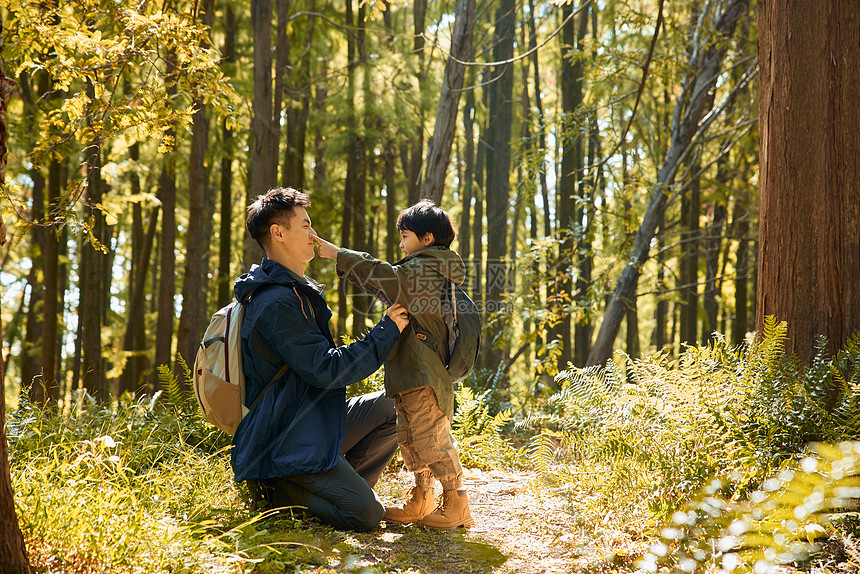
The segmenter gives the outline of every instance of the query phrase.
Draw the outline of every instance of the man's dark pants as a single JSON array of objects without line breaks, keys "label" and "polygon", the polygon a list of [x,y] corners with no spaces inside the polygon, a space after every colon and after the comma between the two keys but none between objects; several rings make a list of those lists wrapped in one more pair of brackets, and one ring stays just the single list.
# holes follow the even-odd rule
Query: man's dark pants
[{"label": "man's dark pants", "polygon": [[393,399],[386,398],[383,391],[348,399],[345,433],[340,455],[335,466],[326,472],[257,481],[249,480],[248,485],[256,501],[270,508],[297,506],[306,507],[308,512],[334,527],[343,530],[370,530],[379,525],[385,509],[372,489],[396,451],[396,413]]}]

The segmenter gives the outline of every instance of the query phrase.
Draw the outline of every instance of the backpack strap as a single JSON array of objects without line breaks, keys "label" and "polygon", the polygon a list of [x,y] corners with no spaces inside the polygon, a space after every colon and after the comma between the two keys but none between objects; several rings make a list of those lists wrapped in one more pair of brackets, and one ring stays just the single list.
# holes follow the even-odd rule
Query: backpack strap
[{"label": "backpack strap", "polygon": [[262,398],[268,388],[269,388],[288,371],[289,365],[285,363],[281,368],[264,388],[250,406],[248,407],[249,411],[253,409],[256,405]]},{"label": "backpack strap", "polygon": [[[280,369],[266,385],[251,404],[248,408],[249,411],[253,409],[259,402],[262,398],[267,390],[279,379],[286,374],[289,369],[289,364],[284,363]],[[259,287],[255,287],[244,297],[240,304],[245,304],[249,303],[254,293]]]}]

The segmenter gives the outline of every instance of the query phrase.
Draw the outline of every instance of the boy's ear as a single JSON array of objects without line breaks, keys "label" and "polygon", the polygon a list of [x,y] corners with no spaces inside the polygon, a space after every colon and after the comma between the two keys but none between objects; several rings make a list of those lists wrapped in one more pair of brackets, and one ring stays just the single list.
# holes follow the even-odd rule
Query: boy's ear
[{"label": "boy's ear", "polygon": [[428,232],[422,236],[421,239],[422,244],[426,247],[428,247],[435,244],[435,238],[432,232]]}]

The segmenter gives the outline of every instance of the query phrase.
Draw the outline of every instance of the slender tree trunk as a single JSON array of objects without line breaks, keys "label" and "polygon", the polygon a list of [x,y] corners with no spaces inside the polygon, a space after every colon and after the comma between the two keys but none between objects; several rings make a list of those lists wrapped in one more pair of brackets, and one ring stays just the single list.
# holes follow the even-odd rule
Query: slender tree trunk
[{"label": "slender tree trunk", "polygon": [[396,250],[399,243],[399,234],[396,228],[396,221],[398,216],[397,205],[397,194],[395,178],[395,166],[396,156],[395,145],[393,139],[388,139],[383,156],[384,166],[384,176],[386,192],[385,200],[386,216],[386,261],[393,262],[397,260],[396,254]]},{"label": "slender tree trunk", "polygon": [[711,342],[714,333],[718,331],[719,293],[718,284],[719,264],[721,246],[727,214],[727,209],[722,203],[716,202],[713,207],[711,218],[706,228],[704,244],[706,268],[706,279],[703,294],[703,305],[705,313],[705,319],[702,332],[702,343]]},{"label": "slender tree trunk", "polygon": [[[157,311],[155,365],[170,365],[171,360],[175,313],[175,245],[177,228],[176,217],[176,160],[175,153],[172,149],[163,158],[162,170],[159,181],[159,198],[161,202],[161,231],[159,245],[159,255],[160,265],[157,295]],[[169,97],[174,97],[176,93],[175,78],[178,72],[175,51],[167,50],[167,93]],[[165,134],[175,142],[176,135],[174,127],[170,127]]]},{"label": "slender tree trunk", "polygon": [[[325,187],[326,177],[326,170],[325,155],[326,145],[319,122],[314,129],[314,189],[321,189]],[[327,85],[323,82],[316,86],[314,98],[314,112],[317,114],[324,114],[325,110],[327,95]],[[321,74],[324,78],[327,73],[327,69],[324,64]]]},{"label": "slender tree trunk", "polygon": [[855,64],[860,58],[860,4],[826,0],[807,6],[768,1],[759,3],[760,121],[760,222],[756,329],[761,332],[767,315],[788,322],[789,332],[785,350],[807,363],[814,357],[816,336],[826,335],[830,352],[842,346],[860,327],[860,211],[860,108],[857,104],[856,87],[860,82],[860,68]]},{"label": "slender tree trunk", "polygon": [[[602,364],[611,356],[613,345],[626,311],[626,307],[635,295],[641,268],[647,259],[658,223],[666,208],[668,190],[671,185],[695,135],[710,124],[699,125],[705,113],[705,104],[710,99],[708,94],[715,84],[729,42],[719,40],[695,52],[690,67],[691,72],[685,79],[678,99],[676,103],[669,148],[657,176],[650,200],[635,240],[630,258],[617,283],[605,313],[604,318],[587,362],[588,366]],[[748,8],[748,0],[728,0],[712,28],[719,38],[728,39],[733,35],[737,21]]]},{"label": "slender tree trunk", "polygon": [[[29,574],[30,565],[15,509],[11,482],[6,435],[5,380],[5,366],[0,356],[0,420],[0,573],[5,574]],[[16,83],[5,76],[0,59],[0,184],[5,183],[5,171],[7,156],[6,112],[9,96]],[[0,218],[0,246],[6,243],[6,232],[4,223]],[[0,351],[3,347],[2,326],[0,323]],[[0,32],[2,32],[2,15],[0,15]],[[0,43],[0,51],[4,47]]]},{"label": "slender tree trunk", "polygon": [[[485,188],[484,183],[484,170],[487,144],[479,135],[476,161],[474,175],[475,182],[474,191],[474,211],[472,225],[472,257],[471,274],[473,279],[471,290],[473,300],[479,304],[483,301],[482,281],[483,275],[482,271],[483,267],[484,229],[483,225]],[[484,135],[488,131],[484,128]]]},{"label": "slender tree trunk", "polygon": [[171,152],[163,160],[162,170],[159,181],[159,198],[161,202],[161,232],[159,242],[159,273],[157,295],[157,314],[155,365],[170,365],[175,313],[174,301],[175,287],[175,266],[176,206],[175,160]]},{"label": "slender tree trunk", "polygon": [[[104,216],[98,206],[102,201],[101,158],[101,149],[99,141],[93,141],[85,151],[87,170],[87,200],[92,230],[91,242],[82,246],[83,276],[83,283],[79,313],[79,321],[82,326],[83,375],[83,385],[92,396],[99,400],[107,400],[109,396],[104,374],[101,339],[103,321],[103,267],[106,263],[106,256],[101,250],[108,247],[104,242]],[[89,84],[90,97],[94,97],[93,87]],[[93,239],[101,245],[92,244]]]},{"label": "slender tree trunk", "polygon": [[[419,200],[421,189],[421,163],[424,157],[424,107],[419,105],[417,129],[414,139],[411,143],[411,154],[409,158],[408,169],[406,169],[408,201],[409,205],[413,205]],[[426,43],[424,37],[427,6],[427,0],[416,0],[412,2],[413,10],[413,54],[418,62],[416,75],[418,83],[418,95],[423,94],[426,89],[427,67],[429,63],[425,62],[424,48]]]},{"label": "slender tree trunk", "polygon": [[[60,295],[59,288],[59,262],[60,240],[57,225],[49,225],[46,229],[44,260],[44,310],[42,322],[41,370],[44,389],[44,403],[56,404],[59,397],[59,387],[57,383],[57,370],[56,365],[57,349],[55,345],[58,332],[58,312]],[[61,164],[56,160],[52,160],[49,165],[48,190],[48,223],[55,221],[55,212],[59,205],[61,189]]]},{"label": "slender tree trunk", "polygon": [[460,96],[465,78],[465,67],[456,60],[465,61],[471,58],[471,40],[475,19],[475,0],[457,0],[454,23],[451,38],[450,55],[446,67],[439,100],[434,131],[429,143],[424,177],[421,195],[437,204],[441,203],[452,144],[456,130],[456,120]]},{"label": "slender tree trunk", "polygon": [[[539,62],[537,47],[537,39],[534,15],[534,0],[529,0],[529,50],[533,50],[532,61],[534,84],[534,98],[538,115],[537,119],[538,123],[539,149],[541,157],[545,156],[547,148],[544,111],[543,106]],[[545,166],[542,160],[539,170],[539,178],[541,195],[543,202],[543,214],[544,236],[549,238],[552,234],[552,230],[549,206],[549,193]]]},{"label": "slender tree trunk", "polygon": [[473,187],[475,163],[474,126],[475,103],[474,90],[469,90],[466,95],[466,101],[463,113],[464,136],[465,140],[463,185],[461,191],[461,211],[459,223],[458,243],[460,255],[470,271],[471,243],[471,206],[473,195]]},{"label": "slender tree trunk", "polygon": [[[684,196],[682,200],[682,220],[684,224],[685,231],[682,237],[681,258],[681,269],[678,288],[682,303],[680,315],[680,341],[689,345],[694,345],[697,340],[698,310],[699,221],[701,205],[700,176],[695,176],[689,188],[689,194]],[[690,167],[691,173],[699,173],[702,164],[697,158]]]},{"label": "slender tree trunk", "polygon": [[132,353],[120,378],[118,393],[135,392],[142,386],[142,377],[147,368],[145,318],[145,302],[146,282],[158,220],[159,207],[155,206],[151,210],[149,218],[149,225],[144,233],[141,229],[140,245],[139,249],[135,250],[136,256],[133,266],[135,271],[130,289],[129,307],[131,311],[130,319],[125,331],[123,348]]},{"label": "slender tree trunk", "polygon": [[[304,160],[305,154],[307,125],[310,113],[310,82],[311,50],[306,49],[295,73],[291,74],[292,81],[285,82],[287,99],[286,105],[287,139],[284,154],[284,161],[283,180],[284,184],[304,191],[305,185],[305,165]],[[307,24],[308,28],[304,45],[311,46],[313,41],[316,18],[310,17]],[[311,5],[311,11],[315,11],[315,0]]]},{"label": "slender tree trunk", "polygon": [[[220,166],[220,201],[219,258],[218,271],[219,275],[217,304],[219,308],[228,304],[232,297],[233,276],[231,270],[232,229],[233,217],[233,201],[232,194],[233,172],[234,135],[225,122],[222,128],[222,154]],[[223,64],[227,74],[231,76],[235,67],[236,55],[236,45],[235,38],[237,30],[237,24],[234,10],[231,3],[227,2],[224,8],[225,30],[225,38],[222,50]]]},{"label": "slender tree trunk", "polygon": [[738,345],[744,341],[749,325],[748,303],[749,299],[748,288],[750,279],[749,246],[748,247],[750,229],[749,218],[749,194],[746,186],[741,186],[735,201],[732,219],[732,225],[738,240],[735,258],[735,313],[731,328],[731,340],[734,345]]}]

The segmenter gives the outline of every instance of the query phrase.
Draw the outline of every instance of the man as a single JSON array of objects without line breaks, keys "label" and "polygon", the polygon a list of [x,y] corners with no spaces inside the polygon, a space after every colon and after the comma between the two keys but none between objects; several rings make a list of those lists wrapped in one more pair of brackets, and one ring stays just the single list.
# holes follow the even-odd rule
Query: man
[{"label": "man", "polygon": [[[231,462],[237,481],[247,481],[257,501],[274,507],[302,506],[325,522],[339,529],[368,530],[377,526],[385,510],[372,488],[396,449],[395,425],[396,417],[393,404],[381,392],[353,399],[347,404],[344,387],[367,377],[379,368],[409,321],[404,307],[394,304],[364,339],[348,346],[336,347],[328,326],[332,313],[323,299],[322,286],[304,275],[307,263],[314,258],[313,229],[305,207],[311,206],[307,195],[289,188],[276,188],[261,196],[249,207],[246,228],[267,254],[264,260],[236,281],[234,291],[238,300],[248,300],[241,334],[246,381],[245,406],[254,406],[242,421],[234,437]],[[286,373],[268,384],[286,364]]]}]

